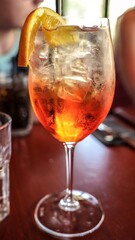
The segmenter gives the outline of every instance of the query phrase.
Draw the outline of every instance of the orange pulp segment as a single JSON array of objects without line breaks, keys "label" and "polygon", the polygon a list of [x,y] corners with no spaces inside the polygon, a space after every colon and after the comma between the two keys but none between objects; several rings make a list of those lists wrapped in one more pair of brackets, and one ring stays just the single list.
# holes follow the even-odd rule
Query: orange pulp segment
[{"label": "orange pulp segment", "polygon": [[77,43],[78,39],[78,37],[77,30],[80,28],[77,26],[70,26],[66,25],[58,27],[59,28],[54,29],[51,31],[50,31],[45,28],[44,29],[44,24],[42,29],[44,33],[46,40],[52,48],[53,47],[62,45],[71,44]]}]

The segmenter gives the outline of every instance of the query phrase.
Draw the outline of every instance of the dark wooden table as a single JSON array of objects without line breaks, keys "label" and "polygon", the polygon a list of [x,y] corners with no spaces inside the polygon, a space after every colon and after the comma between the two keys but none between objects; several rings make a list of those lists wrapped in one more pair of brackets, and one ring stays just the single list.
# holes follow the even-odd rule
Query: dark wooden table
[{"label": "dark wooden table", "polygon": [[[80,190],[89,192],[99,199],[103,206],[105,213],[105,219],[102,225],[97,231],[90,235],[75,239],[104,240],[135,240],[135,150],[125,146],[108,147],[104,145],[92,136],[89,136],[76,146],[74,170],[74,188]],[[65,158],[63,146],[47,133],[40,124],[35,124],[32,131],[28,136],[20,138],[13,138],[13,149],[11,163],[11,172],[10,176],[11,186],[11,213],[4,221],[0,223],[0,240],[52,240],[55,239],[39,230],[35,224],[33,217],[34,208],[40,198],[49,193],[61,191],[65,188],[66,183],[65,178]]]}]

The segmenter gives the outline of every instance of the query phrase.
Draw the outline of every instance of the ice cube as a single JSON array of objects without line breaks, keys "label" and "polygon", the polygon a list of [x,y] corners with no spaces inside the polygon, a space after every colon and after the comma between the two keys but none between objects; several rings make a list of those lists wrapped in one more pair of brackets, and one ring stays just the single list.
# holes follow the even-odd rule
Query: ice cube
[{"label": "ice cube", "polygon": [[61,99],[68,100],[78,102],[82,102],[84,99],[89,89],[90,85],[90,81],[86,80],[81,76],[75,75],[77,76],[71,76],[67,75],[69,76],[64,76],[61,80],[59,84],[57,89],[57,93],[58,97],[63,98]]},{"label": "ice cube", "polygon": [[31,67],[33,71],[38,71],[39,73],[42,68],[44,66],[48,64],[48,50],[46,46],[47,45],[42,45],[33,52],[30,60],[30,67]]},{"label": "ice cube", "polygon": [[91,47],[91,42],[87,40],[85,40],[83,39],[80,43],[78,49],[78,51],[79,57],[83,57],[83,58],[90,54],[91,54],[91,49],[92,45]]}]

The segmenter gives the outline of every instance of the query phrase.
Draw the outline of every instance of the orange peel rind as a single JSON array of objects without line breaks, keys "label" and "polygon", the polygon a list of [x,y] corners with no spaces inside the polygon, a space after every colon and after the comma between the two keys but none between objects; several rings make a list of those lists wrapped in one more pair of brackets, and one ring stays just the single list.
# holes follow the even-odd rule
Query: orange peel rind
[{"label": "orange peel rind", "polygon": [[29,61],[32,53],[34,50],[34,41],[36,36],[37,30],[38,32],[39,27],[41,27],[45,37],[46,42],[53,47],[59,46],[60,45],[73,44],[77,42],[78,41],[78,37],[77,30],[80,28],[76,26],[70,26],[66,25],[66,21],[64,18],[54,11],[48,8],[44,7],[40,7],[31,12],[26,19],[22,29],[20,40],[19,48],[18,61],[18,65],[22,67],[26,67],[29,65]]},{"label": "orange peel rind", "polygon": [[48,8],[44,7],[40,7],[42,8],[38,8],[31,12],[26,19],[24,24],[22,28],[19,47],[18,61],[18,65],[24,67],[28,66],[29,64],[29,59],[34,49],[34,40],[37,32],[40,25],[42,26],[43,25],[45,30],[52,30],[64,24],[65,24],[65,20],[58,14],[52,10]]}]

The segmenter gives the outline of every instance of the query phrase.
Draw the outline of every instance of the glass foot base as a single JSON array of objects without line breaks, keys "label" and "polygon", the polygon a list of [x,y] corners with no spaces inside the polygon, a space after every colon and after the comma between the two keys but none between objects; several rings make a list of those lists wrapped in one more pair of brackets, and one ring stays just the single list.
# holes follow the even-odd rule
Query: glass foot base
[{"label": "glass foot base", "polygon": [[97,199],[88,193],[83,192],[74,190],[73,193],[73,197],[74,199],[79,201],[79,208],[75,211],[66,211],[59,207],[59,203],[61,199],[65,197],[65,192],[53,194],[54,195],[48,195],[41,199],[37,205],[34,214],[35,220],[39,228],[48,233],[56,237],[76,237],[83,236],[92,232],[99,228],[102,223],[104,219],[104,214],[101,206]]}]

